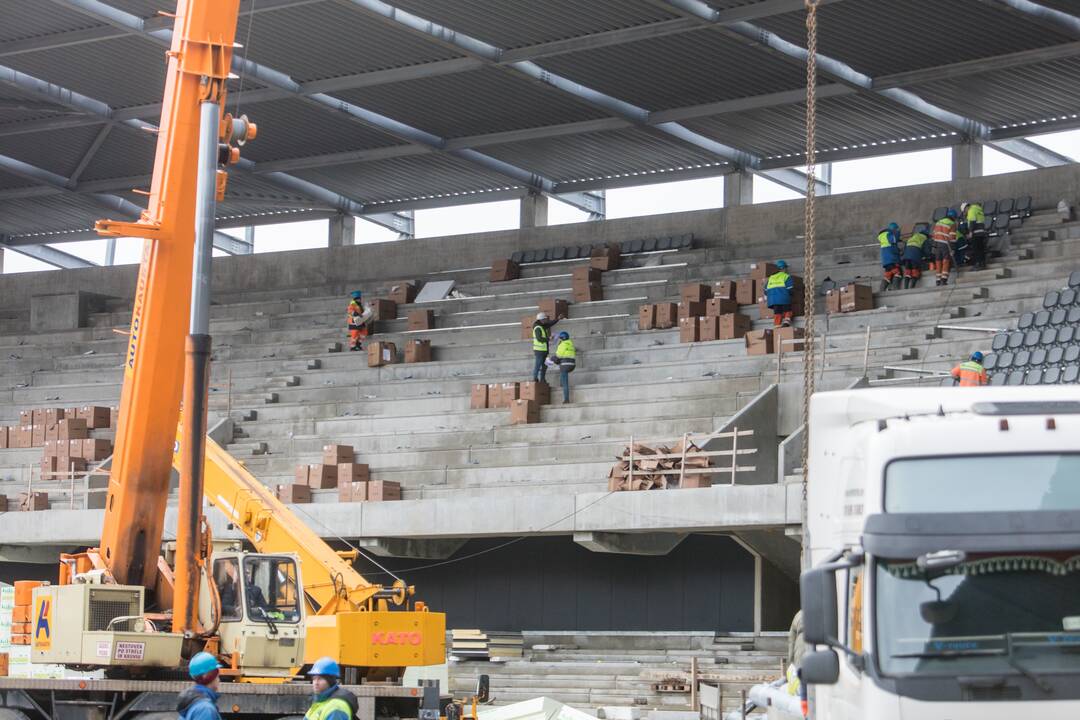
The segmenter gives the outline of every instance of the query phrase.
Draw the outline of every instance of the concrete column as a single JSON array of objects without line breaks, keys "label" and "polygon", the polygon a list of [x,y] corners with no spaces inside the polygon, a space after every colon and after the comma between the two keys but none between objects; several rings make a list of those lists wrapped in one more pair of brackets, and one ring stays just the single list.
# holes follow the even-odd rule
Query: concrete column
[{"label": "concrete column", "polygon": [[964,143],[952,147],[952,180],[967,179],[983,176],[983,146],[976,143]]},{"label": "concrete column", "polygon": [[4,270],[4,252],[5,252],[4,248],[0,248],[0,274],[3,274]]},{"label": "concrete column", "polygon": [[723,201],[724,207],[732,207],[744,205],[751,205],[753,201],[753,177],[750,172],[742,170],[724,175],[724,194]]},{"label": "concrete column", "polygon": [[355,217],[344,213],[340,213],[330,218],[329,223],[329,228],[328,247],[334,247],[351,246],[355,244]]},{"label": "concrete column", "polygon": [[543,227],[548,225],[548,197],[539,193],[530,193],[520,199],[520,219],[519,228],[526,228]]}]

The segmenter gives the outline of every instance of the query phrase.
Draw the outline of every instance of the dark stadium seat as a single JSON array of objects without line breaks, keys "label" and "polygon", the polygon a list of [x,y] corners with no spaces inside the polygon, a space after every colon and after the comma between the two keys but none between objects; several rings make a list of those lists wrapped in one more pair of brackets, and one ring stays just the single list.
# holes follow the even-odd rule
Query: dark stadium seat
[{"label": "dark stadium seat", "polygon": [[1029,366],[1031,354],[1028,350],[1020,350],[1014,355],[1014,359],[1012,365],[1013,368],[1023,368]]},{"label": "dark stadium seat", "polygon": [[991,347],[993,351],[1001,351],[1007,346],[1008,338],[1008,334],[1004,333],[997,333],[993,338]]},{"label": "dark stadium seat", "polygon": [[1007,370],[1012,367],[1014,355],[1010,352],[1006,351],[999,354],[996,366],[998,370]]},{"label": "dark stadium seat", "polygon": [[1067,321],[1068,312],[1065,307],[1057,307],[1051,312],[1050,323],[1053,326],[1061,326]]},{"label": "dark stadium seat", "polygon": [[1067,288],[1060,291],[1059,296],[1059,306],[1066,307],[1076,304],[1077,298],[1077,293],[1075,289]]},{"label": "dark stadium seat", "polygon": [[1070,343],[1074,340],[1075,330],[1072,326],[1065,326],[1058,328],[1057,333],[1056,342],[1060,344],[1065,344]]},{"label": "dark stadium seat", "polygon": [[550,252],[550,260],[562,260],[566,258],[566,248],[564,246],[560,247],[552,248]]},{"label": "dark stadium seat", "polygon": [[1008,386],[1018,386],[1024,384],[1025,374],[1024,370],[1014,370],[1009,374],[1007,382]]},{"label": "dark stadium seat", "polygon": [[1049,367],[1044,370],[1041,381],[1042,384],[1056,384],[1059,382],[1061,375],[1061,370],[1057,367]]},{"label": "dark stadium seat", "polygon": [[1036,347],[1040,344],[1041,335],[1041,331],[1034,329],[1024,332],[1023,341],[1023,347],[1030,349]]},{"label": "dark stadium seat", "polygon": [[982,203],[984,214],[988,217],[992,216],[996,214],[998,205],[997,200],[990,200]]},{"label": "dark stadium seat", "polygon": [[1010,216],[1006,213],[1003,214],[999,213],[994,218],[994,229],[1002,232],[1006,231],[1009,227]]},{"label": "dark stadium seat", "polygon": [[1042,306],[1047,309],[1055,307],[1058,305],[1060,295],[1058,291],[1051,290],[1044,295]]},{"label": "dark stadium seat", "polygon": [[568,246],[566,249],[566,259],[577,259],[580,257],[579,252],[579,246]]},{"label": "dark stadium seat", "polygon": [[1002,214],[1011,215],[1014,207],[1014,198],[1006,198],[998,201],[998,206],[997,211],[999,215]]},{"label": "dark stadium seat", "polygon": [[1006,373],[998,373],[991,376],[990,381],[990,386],[1001,386],[1005,384],[1008,377]]},{"label": "dark stadium seat", "polygon": [[1050,322],[1050,313],[1044,309],[1035,314],[1034,327],[1039,328],[1045,327]]},{"label": "dark stadium seat", "polygon": [[1026,329],[1032,327],[1034,320],[1034,314],[1030,312],[1024,312],[1021,316],[1018,322],[1018,329]]},{"label": "dark stadium seat", "polygon": [[1011,350],[1015,350],[1023,346],[1025,337],[1025,332],[1016,331],[1009,334],[1007,342],[1007,347]]},{"label": "dark stadium seat", "polygon": [[533,250],[524,251],[521,262],[524,263],[531,263],[536,262],[537,251]]},{"label": "dark stadium seat", "polygon": [[1076,270],[1071,272],[1069,276],[1068,283],[1069,287],[1076,287],[1080,286],[1080,270]]},{"label": "dark stadium seat", "polygon": [[1045,346],[1051,345],[1057,341],[1057,328],[1051,327],[1043,330],[1040,339],[1039,344]]},{"label": "dark stadium seat", "polygon": [[633,241],[631,240],[625,240],[620,245],[620,249],[621,253],[626,254],[630,253]]},{"label": "dark stadium seat", "polygon": [[932,217],[931,222],[935,223],[939,220],[945,217],[949,207],[944,206],[933,209]]},{"label": "dark stadium seat", "polygon": [[636,239],[631,241],[629,253],[638,253],[642,252],[644,243],[643,239]]},{"label": "dark stadium seat", "polygon": [[672,236],[663,236],[658,238],[657,245],[657,249],[662,251],[671,250],[672,248]]},{"label": "dark stadium seat", "polygon": [[1080,306],[1074,306],[1068,310],[1066,322],[1073,325],[1080,324]]},{"label": "dark stadium seat", "polygon": [[657,250],[657,238],[652,237],[644,240],[643,243],[643,252],[653,252]]},{"label": "dark stadium seat", "polygon": [[985,370],[990,371],[996,369],[999,357],[998,353],[989,353],[984,357],[983,366]]},{"label": "dark stadium seat", "polygon": [[536,251],[536,262],[545,262],[551,260],[551,256],[552,248],[546,248],[544,249]]},{"label": "dark stadium seat", "polygon": [[1064,368],[1061,377],[1061,382],[1071,384],[1077,382],[1078,376],[1080,376],[1080,366],[1075,365],[1071,365]]},{"label": "dark stadium seat", "polygon": [[1060,347],[1051,347],[1047,354],[1047,364],[1052,365],[1059,365],[1062,361],[1064,354],[1064,349]]},{"label": "dark stadium seat", "polygon": [[688,249],[692,247],[693,243],[693,235],[688,233],[676,236],[673,246],[679,249]]},{"label": "dark stadium seat", "polygon": [[1029,363],[1032,366],[1042,366],[1046,364],[1047,352],[1045,348],[1038,348],[1031,352]]},{"label": "dark stadium seat", "polygon": [[1038,368],[1029,370],[1025,378],[1024,385],[1036,385],[1040,384],[1042,378],[1043,372],[1041,368]]},{"label": "dark stadium seat", "polygon": [[1013,210],[1014,216],[1024,218],[1031,215],[1031,209],[1032,199],[1030,195],[1017,198],[1014,203]]},{"label": "dark stadium seat", "polygon": [[1067,364],[1072,364],[1080,361],[1080,345],[1073,344],[1066,347],[1064,352],[1063,361]]},{"label": "dark stadium seat", "polygon": [[511,259],[512,262],[520,264],[524,255],[523,251],[517,251],[512,254]]}]

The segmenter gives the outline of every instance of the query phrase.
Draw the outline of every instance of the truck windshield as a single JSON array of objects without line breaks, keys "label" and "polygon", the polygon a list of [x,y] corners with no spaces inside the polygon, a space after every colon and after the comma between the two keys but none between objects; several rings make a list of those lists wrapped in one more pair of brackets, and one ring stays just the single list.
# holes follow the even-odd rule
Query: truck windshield
[{"label": "truck windshield", "polygon": [[274,623],[295,623],[299,621],[300,614],[296,564],[293,559],[286,557],[262,556],[249,556],[244,559],[245,578],[244,590],[247,613],[250,620]]},{"label": "truck windshield", "polygon": [[938,577],[927,578],[912,561],[877,561],[875,575],[875,606],[877,655],[882,672],[887,675],[931,675],[1022,674],[1031,676],[1080,671],[1080,556],[1057,553],[975,555]]},{"label": "truck windshield", "polygon": [[1080,510],[1080,458],[1080,454],[1030,454],[935,457],[897,459],[888,464],[885,473],[885,511],[892,513],[933,513],[1055,510]]}]

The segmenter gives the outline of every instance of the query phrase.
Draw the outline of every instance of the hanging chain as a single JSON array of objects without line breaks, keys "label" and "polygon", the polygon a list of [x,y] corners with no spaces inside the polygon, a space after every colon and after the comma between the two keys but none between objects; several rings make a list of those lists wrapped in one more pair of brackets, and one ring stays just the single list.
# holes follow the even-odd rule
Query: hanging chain
[{"label": "hanging chain", "polygon": [[809,419],[810,399],[814,391],[816,348],[815,321],[816,282],[815,278],[816,256],[815,198],[816,194],[816,67],[817,41],[817,12],[819,0],[805,0],[807,35],[806,161],[807,185],[805,209],[805,245],[804,300],[806,315],[803,371],[804,369],[802,408],[803,439],[801,452],[802,468],[803,528],[806,532],[806,508],[808,488],[808,457],[810,430]]}]

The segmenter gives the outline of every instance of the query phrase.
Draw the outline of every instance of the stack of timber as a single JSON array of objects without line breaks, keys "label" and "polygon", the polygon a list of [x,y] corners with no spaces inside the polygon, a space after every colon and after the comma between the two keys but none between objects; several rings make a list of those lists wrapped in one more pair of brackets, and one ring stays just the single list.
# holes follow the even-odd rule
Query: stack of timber
[{"label": "stack of timber", "polygon": [[492,660],[519,659],[523,656],[522,648],[523,642],[521,632],[487,631],[476,629],[452,629],[451,658],[456,661],[471,660]]}]

